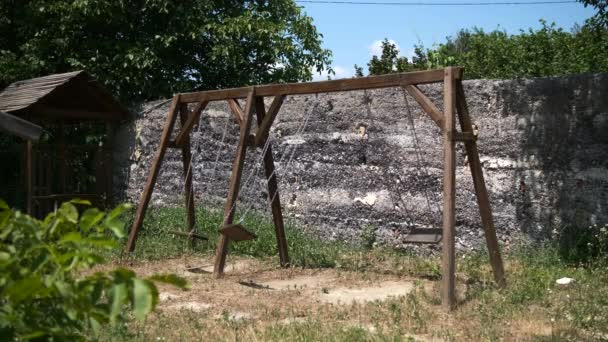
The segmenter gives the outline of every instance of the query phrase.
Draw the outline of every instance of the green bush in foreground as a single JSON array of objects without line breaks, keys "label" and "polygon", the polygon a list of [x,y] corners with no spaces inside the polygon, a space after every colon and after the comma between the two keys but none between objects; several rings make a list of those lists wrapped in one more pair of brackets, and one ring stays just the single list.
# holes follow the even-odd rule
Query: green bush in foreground
[{"label": "green bush in foreground", "polygon": [[119,321],[125,317],[125,307],[130,307],[134,316],[141,320],[154,309],[158,299],[158,292],[154,282],[166,282],[185,289],[186,281],[174,275],[157,275],[147,278],[139,278],[130,270],[122,268],[107,272],[84,273],[94,266],[105,262],[100,252],[118,247],[117,239],[124,237],[124,223],[119,216],[130,207],[124,204],[106,214],[94,208],[88,208],[80,216],[76,205],[89,206],[89,202],[76,200],[62,204],[56,212],[49,214],[42,222],[18,211],[11,210],[5,202],[0,199],[0,336],[4,340],[84,340],[88,331],[99,332],[102,325]]}]

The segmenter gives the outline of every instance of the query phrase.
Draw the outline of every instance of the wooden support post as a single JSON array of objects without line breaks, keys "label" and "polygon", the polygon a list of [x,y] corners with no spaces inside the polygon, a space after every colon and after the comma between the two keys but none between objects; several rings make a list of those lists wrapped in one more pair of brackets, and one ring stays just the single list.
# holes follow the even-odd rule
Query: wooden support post
[{"label": "wooden support post", "polygon": [[27,214],[31,216],[33,213],[33,205],[32,201],[33,193],[33,169],[34,171],[33,162],[33,145],[32,140],[27,139],[26,144],[26,203],[26,210]]},{"label": "wooden support post", "polygon": [[[224,210],[224,219],[222,227],[232,224],[235,212],[235,206],[239,191],[241,178],[247,149],[249,133],[251,126],[255,98],[255,88],[251,87],[249,91],[243,120],[243,125],[240,126],[240,135],[235,158],[233,163],[227,198]],[[223,275],[229,241],[225,235],[220,234],[216,251],[214,270],[215,277],[218,278]]]},{"label": "wooden support post", "polygon": [[455,149],[455,143],[452,139],[452,133],[455,129],[454,113],[456,96],[455,95],[455,71],[453,67],[447,67],[445,70],[444,85],[444,114],[443,145],[444,149],[443,196],[443,242],[442,265],[442,302],[445,309],[449,311],[453,309],[455,304],[455,214],[455,171],[456,167],[455,160],[456,156]]},{"label": "wooden support post", "polygon": [[[283,217],[278,189],[278,185],[271,145],[269,141],[267,148],[263,157],[264,166],[268,189],[268,195],[271,202],[271,207],[280,260],[281,267],[285,267],[289,265],[288,247],[284,227]],[[266,114],[265,106],[263,97],[256,97],[256,114],[258,126],[260,126]],[[278,112],[278,107],[275,112]],[[282,104],[282,99],[280,101]],[[268,139],[268,137],[263,138]]]},{"label": "wooden support post", "polygon": [[180,100],[180,95],[175,95],[173,99],[165,122],[156,156],[152,163],[150,172],[149,172],[146,184],[142,193],[131,229],[126,247],[126,252],[132,252],[134,249],[138,233],[143,223],[144,218],[158,175],[176,119]]},{"label": "wooden support post", "polygon": [[[493,270],[495,281],[499,287],[506,287],[506,282],[504,272],[503,265],[493,220],[489,198],[484,179],[483,171],[479,157],[476,140],[466,140],[465,147],[473,180],[483,228],[491,263]],[[456,100],[461,131],[472,132],[473,128],[468,109],[462,84],[459,80],[456,85]]]},{"label": "wooden support post", "polygon": [[[190,234],[194,233],[195,223],[195,209],[193,187],[192,183],[193,177],[193,173],[192,169],[190,135],[187,135],[184,139],[183,143],[181,147],[184,177],[185,199],[187,214],[187,229]],[[183,130],[186,124],[186,123],[189,118],[189,114],[187,104],[180,104],[179,110],[180,122]],[[194,247],[195,241],[193,235],[189,235],[188,240],[190,247]],[[197,113],[190,113],[190,115],[197,115]]]},{"label": "wooden support post", "polygon": [[106,140],[104,144],[104,151],[105,183],[105,208],[108,209],[114,204],[113,201],[113,160],[115,123],[106,123]]}]

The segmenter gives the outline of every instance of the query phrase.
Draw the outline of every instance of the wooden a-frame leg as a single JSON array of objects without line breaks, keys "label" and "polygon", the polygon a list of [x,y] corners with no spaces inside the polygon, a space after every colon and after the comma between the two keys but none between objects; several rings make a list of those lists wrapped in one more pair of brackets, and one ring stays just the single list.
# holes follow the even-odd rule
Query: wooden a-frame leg
[{"label": "wooden a-frame leg", "polygon": [[139,203],[131,229],[126,247],[126,252],[132,252],[134,249],[138,233],[143,223],[144,218],[158,175],[171,135],[176,120],[180,99],[180,95],[175,95],[172,100],[172,102],[165,122],[156,156],[153,162],[143,191]]},{"label": "wooden a-frame leg", "polygon": [[[254,102],[255,88],[252,88],[247,97],[247,101],[243,123],[240,128],[239,142],[237,147],[236,156],[233,162],[232,170],[226,202],[224,210],[224,220],[223,225],[231,224],[233,220],[235,212],[235,204],[238,197],[241,179],[247,148],[252,116],[254,107]],[[215,277],[218,278],[223,275],[229,241],[225,235],[220,234],[216,251],[214,270]]]},{"label": "wooden a-frame leg", "polygon": [[444,161],[443,184],[443,236],[442,269],[442,288],[441,290],[443,307],[448,311],[453,309],[455,304],[455,208],[455,171],[456,167],[455,160],[455,143],[452,137],[455,127],[454,113],[455,107],[455,79],[454,70],[451,66],[445,69],[444,90],[444,109],[443,150]]},{"label": "wooden a-frame leg", "polygon": [[[488,193],[486,188],[482,169],[477,148],[476,141],[465,141],[465,147],[473,180],[483,228],[491,263],[493,270],[495,281],[499,287],[506,287],[506,282],[504,273],[503,262],[501,256],[491,210]],[[459,80],[456,85],[456,100],[460,124],[462,132],[473,132],[472,123],[469,114],[463,87]]]},{"label": "wooden a-frame leg", "polygon": [[[195,208],[193,188],[193,174],[191,157],[192,157],[191,153],[190,134],[185,138],[181,148],[184,173],[185,201],[187,213],[187,227],[189,233],[193,233],[195,225]],[[180,122],[183,128],[187,122],[188,116],[188,111],[187,104],[181,104],[179,110]],[[188,240],[190,247],[194,247],[195,241],[194,236],[189,236]],[[192,113],[189,115],[197,115],[197,113]]]},{"label": "wooden a-frame leg", "polygon": [[[270,142],[266,142],[268,145],[264,155],[263,160],[268,189],[268,195],[271,202],[271,207],[280,260],[281,267],[285,267],[289,265],[288,247],[284,227],[283,216],[281,206],[277,180],[271,145]],[[256,114],[258,125],[262,122],[266,114],[265,106],[263,97],[256,97]],[[263,138],[270,139],[267,137],[261,137]]]}]

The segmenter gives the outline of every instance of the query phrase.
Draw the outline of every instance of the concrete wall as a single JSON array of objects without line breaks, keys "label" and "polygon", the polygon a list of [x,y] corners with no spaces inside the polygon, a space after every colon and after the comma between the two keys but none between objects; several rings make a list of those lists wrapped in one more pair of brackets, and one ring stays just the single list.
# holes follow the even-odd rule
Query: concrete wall
[{"label": "concrete wall", "polygon": [[[300,226],[326,238],[357,241],[364,232],[372,232],[379,243],[401,246],[403,237],[413,225],[441,226],[441,137],[438,129],[411,97],[407,96],[399,89],[287,97],[272,131],[273,150],[280,182],[281,198],[286,214],[296,220]],[[472,119],[480,128],[479,148],[500,239],[506,245],[523,236],[535,239],[549,238],[565,225],[585,226],[608,221],[608,74],[588,74],[568,77],[521,80],[475,80],[463,82]],[[227,106],[223,103],[212,103],[193,134],[194,186],[199,204],[222,207],[239,129],[230,118]],[[158,100],[144,105],[135,121],[124,127],[119,133],[122,149],[115,154],[120,170],[115,180],[126,199],[138,202],[157,145],[169,104]],[[464,155],[464,149],[460,145],[457,155],[457,247],[468,248],[484,242],[471,177]],[[182,167],[180,155],[174,150],[168,150],[151,205],[182,205]],[[242,190],[239,208],[266,208],[266,193],[262,182],[263,168],[255,169],[261,159],[258,151],[249,154],[243,178],[247,185]],[[420,87],[441,109],[442,95],[439,84]],[[365,135],[361,135],[360,126],[366,126]]]}]

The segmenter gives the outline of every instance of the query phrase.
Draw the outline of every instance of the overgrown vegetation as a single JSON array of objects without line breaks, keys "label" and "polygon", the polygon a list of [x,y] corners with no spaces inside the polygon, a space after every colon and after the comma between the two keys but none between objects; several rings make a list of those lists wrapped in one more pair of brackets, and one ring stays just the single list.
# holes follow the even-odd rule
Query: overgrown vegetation
[{"label": "overgrown vegetation", "polygon": [[104,324],[120,322],[129,317],[125,308],[129,307],[136,318],[143,320],[154,308],[158,300],[158,292],[154,282],[163,282],[185,287],[185,280],[173,275],[158,275],[141,279],[128,269],[120,268],[107,272],[90,272],[91,268],[105,262],[99,252],[118,248],[118,238],[124,237],[124,224],[120,216],[129,207],[123,204],[107,214],[91,207],[80,215],[76,206],[89,206],[89,202],[76,200],[63,204],[56,212],[49,214],[42,222],[20,212],[11,210],[5,202],[0,199],[0,340],[79,340],[88,338],[86,333],[98,334]]},{"label": "overgrown vegetation", "polygon": [[[541,20],[542,27],[538,30],[530,29],[521,31],[517,34],[508,34],[503,30],[496,30],[488,32],[478,28],[460,30],[455,37],[447,37],[446,41],[430,48],[425,48],[422,44],[416,45],[411,62],[406,56],[400,56],[396,45],[385,39],[382,44],[382,56],[373,56],[368,65],[369,74],[376,75],[397,72],[432,69],[453,65],[463,66],[466,70],[465,77],[470,79],[489,78],[505,79],[509,78],[555,76],[589,72],[608,72],[608,27],[588,22],[582,26],[577,26],[569,32]],[[362,75],[362,69],[355,65],[356,75]]]},{"label": "overgrown vegetation", "polygon": [[257,1],[156,0],[152,1],[75,0],[0,0],[0,89],[13,81],[56,73],[85,69],[98,79],[112,92],[128,103],[168,96],[178,92],[265,83],[310,80],[314,70],[320,71],[329,65],[331,53],[321,47],[321,37],[310,18],[291,0]]}]

